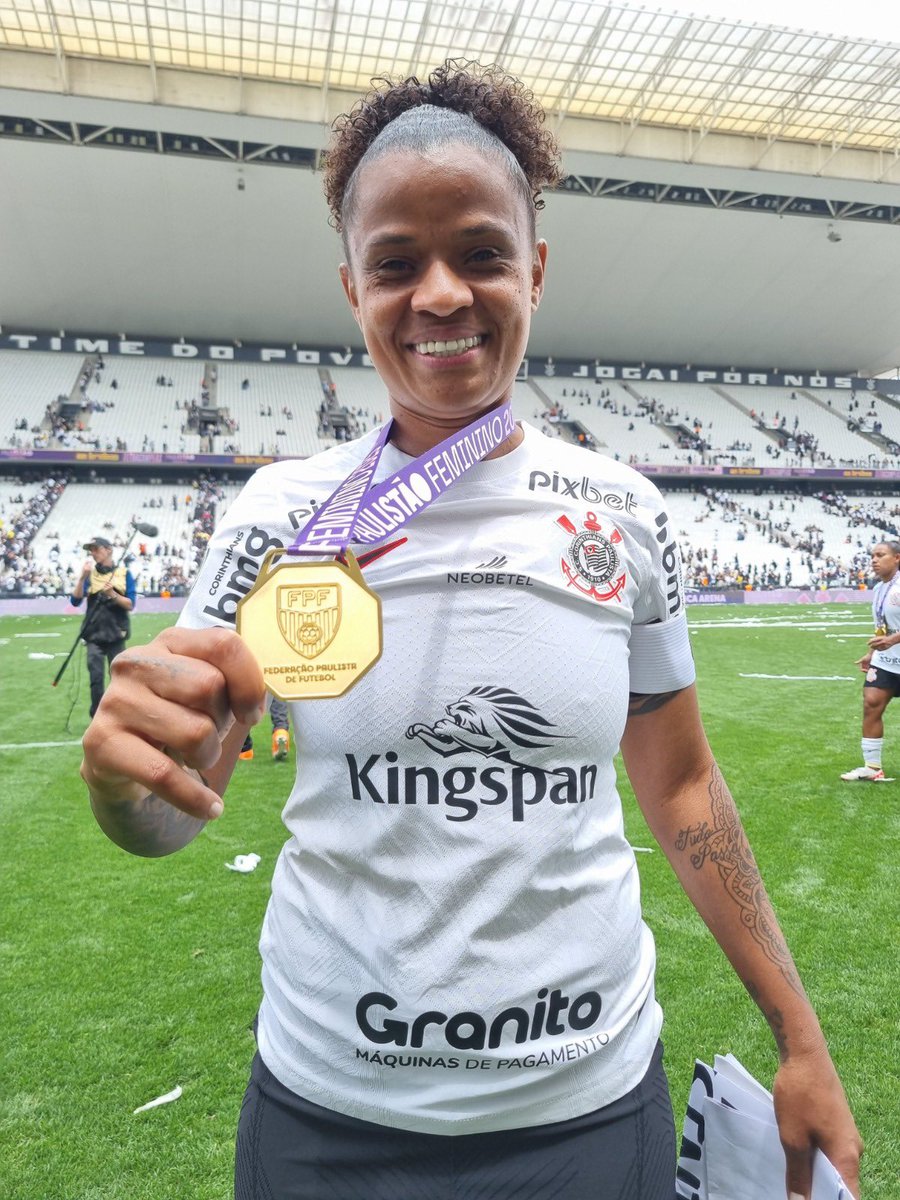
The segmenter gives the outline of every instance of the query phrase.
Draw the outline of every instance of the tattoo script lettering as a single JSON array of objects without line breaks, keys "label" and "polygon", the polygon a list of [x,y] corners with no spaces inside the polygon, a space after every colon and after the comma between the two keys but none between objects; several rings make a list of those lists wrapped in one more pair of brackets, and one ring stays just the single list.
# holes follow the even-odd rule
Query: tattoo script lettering
[{"label": "tattoo script lettering", "polygon": [[713,763],[708,788],[710,799],[710,818],[688,826],[678,832],[675,842],[676,849],[682,852],[689,851],[689,863],[696,870],[702,869],[707,862],[715,866],[729,896],[739,907],[741,922],[772,963],[779,967],[785,979],[798,994],[803,994],[801,984],[764,887],[760,874],[733,800],[717,765]]}]

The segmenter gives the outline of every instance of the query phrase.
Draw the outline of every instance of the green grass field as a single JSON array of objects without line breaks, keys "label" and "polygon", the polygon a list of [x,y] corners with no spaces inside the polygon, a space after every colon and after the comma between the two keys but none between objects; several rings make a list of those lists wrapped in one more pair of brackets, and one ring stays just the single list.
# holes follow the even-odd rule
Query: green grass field
[{"label": "green grass field", "polygon": [[[252,1048],[250,1026],[259,998],[257,937],[283,832],[279,817],[294,766],[270,761],[268,726],[259,726],[255,761],[238,764],[224,817],[179,855],[153,862],[131,858],[107,841],[93,822],[77,770],[88,705],[86,672],[79,650],[57,690],[52,681],[65,653],[79,628],[75,620],[51,617],[0,618],[0,745],[3,833],[0,897],[0,1200],[226,1200],[230,1196],[233,1135]],[[689,613],[707,731],[738,803],[777,911],[822,1022],[867,1145],[863,1176],[864,1200],[900,1200],[900,968],[897,945],[900,911],[900,785],[841,784],[838,773],[859,762],[860,678],[854,666],[870,627],[867,607],[694,608]],[[679,1129],[694,1059],[732,1051],[768,1086],[777,1060],[768,1030],[686,900],[659,850],[638,855],[646,915],[657,939],[667,1061]],[[885,767],[900,778],[900,704],[888,712]],[[637,848],[655,845],[623,783],[628,834]],[[227,871],[223,863],[252,850],[263,860],[251,876]],[[184,1092],[177,1102],[133,1116],[133,1109],[179,1084]],[[166,617],[138,616],[133,641],[147,640],[169,622]]]}]

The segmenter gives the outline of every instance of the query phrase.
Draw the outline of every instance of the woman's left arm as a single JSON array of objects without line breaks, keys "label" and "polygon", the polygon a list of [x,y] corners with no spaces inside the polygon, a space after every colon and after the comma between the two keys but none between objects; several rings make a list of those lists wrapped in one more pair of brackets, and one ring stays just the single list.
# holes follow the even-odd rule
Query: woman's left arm
[{"label": "woman's left arm", "polygon": [[767,895],[736,808],[706,739],[693,685],[674,692],[629,696],[629,714],[621,747],[626,768],[643,814],[687,893],[771,1027],[781,1057],[773,1088],[780,1135],[787,1158],[787,1191],[791,1199],[810,1196],[812,1151],[819,1146],[839,1171],[855,1196],[859,1195],[859,1161],[863,1147],[818,1022],[803,987]]}]

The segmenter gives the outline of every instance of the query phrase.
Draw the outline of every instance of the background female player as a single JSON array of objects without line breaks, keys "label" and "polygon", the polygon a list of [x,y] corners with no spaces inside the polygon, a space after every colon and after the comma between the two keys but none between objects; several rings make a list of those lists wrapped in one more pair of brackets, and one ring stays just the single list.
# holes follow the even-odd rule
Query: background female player
[{"label": "background female player", "polygon": [[878,543],[872,550],[872,568],[879,581],[875,586],[873,600],[873,614],[876,631],[868,643],[870,651],[857,662],[866,677],[863,689],[862,749],[863,765],[840,775],[844,781],[885,782],[882,760],[884,727],[883,714],[891,699],[900,693],[900,554],[900,541]]},{"label": "background female player", "polygon": [[[800,983],[699,717],[675,544],[656,488],[630,469],[517,424],[484,459],[375,552],[364,569],[384,608],[384,650],[378,665],[341,699],[292,705],[299,772],[283,814],[289,837],[277,864],[262,936],[263,986],[258,1045],[237,1134],[236,1197],[439,1200],[490,1195],[497,1200],[672,1200],[675,1134],[660,1050],[652,936],[641,920],[636,860],[625,838],[612,761],[620,744],[641,807],[689,895],[773,1028],[781,1059],[774,1088],[791,1198],[809,1197],[811,1150],[820,1145],[857,1192],[860,1142],[817,1021]],[[392,423],[376,474],[383,481],[509,399],[543,289],[547,248],[534,231],[541,189],[558,181],[558,152],[529,93],[502,73],[446,64],[427,79],[380,86],[339,123],[328,159],[325,188],[346,254],[340,278],[373,362],[389,392]],[[135,854],[164,854],[180,848],[223,811],[222,795],[248,726],[261,716],[261,670],[226,621],[211,618],[208,591],[218,557],[240,535],[245,556],[287,543],[297,495],[325,501],[375,445],[375,432],[304,461],[279,463],[257,472],[224,519],[178,626],[117,659],[114,682],[85,738],[84,775],[98,822],[113,840]],[[596,501],[557,496],[531,485],[552,471],[588,480]],[[502,551],[512,568],[498,584],[468,582],[478,564]]]}]

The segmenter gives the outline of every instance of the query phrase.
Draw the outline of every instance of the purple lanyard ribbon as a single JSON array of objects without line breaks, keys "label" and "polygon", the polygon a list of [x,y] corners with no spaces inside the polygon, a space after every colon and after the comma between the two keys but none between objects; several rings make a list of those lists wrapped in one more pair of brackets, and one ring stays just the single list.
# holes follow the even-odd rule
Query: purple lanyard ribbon
[{"label": "purple lanyard ribbon", "polygon": [[516,431],[511,404],[508,400],[503,406],[493,409],[401,468],[399,472],[380,484],[370,486],[394,422],[390,420],[380,431],[374,444],[363,460],[339,486],[301,529],[286,553],[294,555],[342,555],[351,541],[366,543],[378,542],[405,525],[417,514],[436,500],[473,466],[495,450]]},{"label": "purple lanyard ribbon", "polygon": [[884,581],[879,585],[881,589],[880,592],[876,589],[875,605],[876,615],[876,628],[887,627],[884,617],[889,592],[894,581],[892,576],[892,580]]}]

